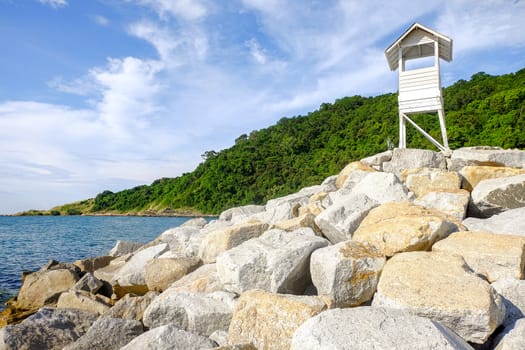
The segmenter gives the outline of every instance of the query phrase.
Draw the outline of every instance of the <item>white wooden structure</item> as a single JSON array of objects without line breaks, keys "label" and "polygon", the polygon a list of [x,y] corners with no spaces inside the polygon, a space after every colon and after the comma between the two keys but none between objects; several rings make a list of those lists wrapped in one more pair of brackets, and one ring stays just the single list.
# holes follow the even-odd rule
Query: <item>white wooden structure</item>
[{"label": "white wooden structure", "polygon": [[[448,62],[452,61],[452,39],[422,25],[415,22],[411,27],[386,49],[385,53],[390,69],[394,71],[399,68],[399,93],[398,97],[399,115],[399,148],[406,148],[406,121],[410,123],[440,150],[445,151],[449,150],[446,128],[441,86],[439,59],[441,58]],[[439,119],[443,143],[442,145],[416,124],[408,115],[423,112],[437,112]],[[427,57],[434,57],[433,66],[407,70],[406,61]]]}]

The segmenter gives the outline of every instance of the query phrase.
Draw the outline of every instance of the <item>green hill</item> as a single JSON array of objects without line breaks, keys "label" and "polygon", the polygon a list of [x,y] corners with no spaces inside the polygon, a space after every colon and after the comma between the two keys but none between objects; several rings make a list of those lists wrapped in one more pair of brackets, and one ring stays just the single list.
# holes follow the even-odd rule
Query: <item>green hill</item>
[{"label": "green hill", "polygon": [[[327,177],[337,173],[349,162],[386,150],[388,145],[398,145],[398,129],[397,94],[392,93],[374,97],[353,96],[322,104],[319,109],[307,115],[281,119],[276,125],[239,136],[232,147],[219,151],[208,151],[203,154],[204,161],[192,172],[173,178],[162,178],[149,185],[140,186],[115,193],[106,190],[92,199],[54,208],[54,214],[91,213],[130,213],[134,214],[155,213],[201,213],[216,214],[229,207],[250,204],[261,204],[272,198],[292,193],[303,187],[319,183]],[[525,68],[515,73],[495,77],[484,73],[474,74],[469,81],[461,80],[444,89],[444,96],[449,142],[452,149],[464,146],[481,145],[501,146],[507,148],[525,148]],[[439,124],[435,115],[422,114],[413,118],[436,139],[440,139]],[[408,147],[433,149],[432,145],[411,127],[408,127]]]}]

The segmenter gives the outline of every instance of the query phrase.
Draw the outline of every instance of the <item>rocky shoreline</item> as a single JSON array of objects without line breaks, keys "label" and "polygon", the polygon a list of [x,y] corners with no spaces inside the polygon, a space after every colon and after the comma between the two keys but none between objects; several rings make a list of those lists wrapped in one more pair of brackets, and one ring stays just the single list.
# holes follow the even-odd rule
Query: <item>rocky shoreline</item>
[{"label": "rocky shoreline", "polygon": [[226,210],[216,220],[192,219],[179,227],[168,230],[147,244],[118,241],[108,255],[67,263],[51,261],[38,271],[24,274],[18,296],[7,303],[8,307],[0,316],[0,349],[290,349],[294,350],[325,349],[523,349],[525,342],[525,165],[525,151],[483,147],[455,149],[450,155],[419,149],[395,149],[351,163],[337,175],[327,178],[323,183],[268,202],[263,206],[250,205]]}]

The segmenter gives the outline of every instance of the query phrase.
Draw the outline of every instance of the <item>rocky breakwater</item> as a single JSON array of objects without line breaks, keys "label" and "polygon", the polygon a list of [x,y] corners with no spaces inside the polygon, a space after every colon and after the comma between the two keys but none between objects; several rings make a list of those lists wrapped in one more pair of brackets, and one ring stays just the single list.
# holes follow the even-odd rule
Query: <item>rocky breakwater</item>
[{"label": "rocky breakwater", "polygon": [[0,349],[301,349],[524,349],[525,339],[525,151],[475,147],[456,150],[449,156],[427,150],[397,149],[351,163],[337,175],[327,178],[323,183],[268,202],[263,206],[252,205],[225,210],[217,220],[193,219],[179,227],[168,230],[144,246],[120,241],[108,255],[73,263],[50,262],[39,271],[25,275],[18,297],[10,302],[2,317],[4,327],[0,331]]}]

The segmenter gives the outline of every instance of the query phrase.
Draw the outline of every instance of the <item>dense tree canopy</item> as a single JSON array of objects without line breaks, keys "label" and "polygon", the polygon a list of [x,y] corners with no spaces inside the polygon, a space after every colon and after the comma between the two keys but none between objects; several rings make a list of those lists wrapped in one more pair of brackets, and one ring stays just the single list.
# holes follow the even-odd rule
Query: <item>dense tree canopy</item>
[{"label": "dense tree canopy", "polygon": [[[386,150],[389,144],[398,144],[397,119],[397,93],[373,97],[354,96],[341,98],[333,103],[323,103],[318,110],[307,115],[281,119],[276,125],[239,136],[232,147],[221,151],[209,150],[202,155],[203,161],[194,171],[175,178],[162,178],[149,185],[140,186],[115,193],[108,191],[101,192],[94,200],[81,202],[90,204],[81,209],[85,212],[139,213],[149,211],[160,211],[166,208],[216,214],[227,208],[251,203],[260,204],[270,199],[296,191],[303,187],[319,183],[327,177],[337,173],[349,162]],[[444,90],[444,97],[450,148],[475,145],[488,145],[509,148],[525,148],[525,68],[516,73],[499,76],[477,73],[469,81],[461,80]],[[414,115],[415,121],[437,139],[441,139],[437,116],[430,114]],[[433,149],[433,145],[412,128],[408,127],[408,147]]]}]

